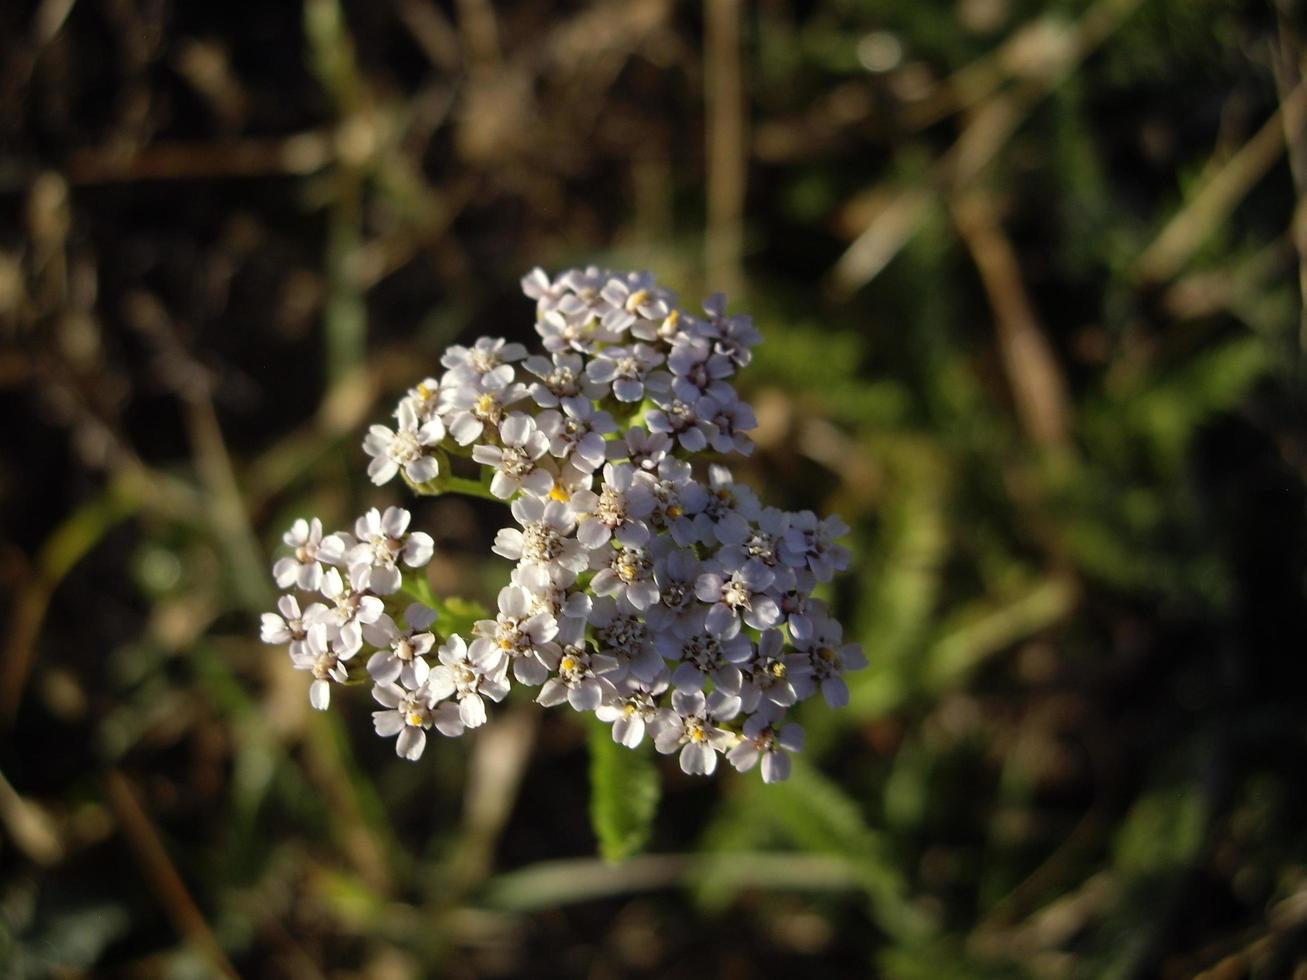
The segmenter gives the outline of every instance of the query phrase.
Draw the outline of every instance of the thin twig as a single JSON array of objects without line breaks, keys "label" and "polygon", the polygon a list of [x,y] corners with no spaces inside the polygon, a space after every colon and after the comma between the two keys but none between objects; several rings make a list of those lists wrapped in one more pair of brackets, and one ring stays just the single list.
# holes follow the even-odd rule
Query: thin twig
[{"label": "thin twig", "polygon": [[[1164,282],[1174,277],[1278,159],[1285,146],[1287,136],[1298,139],[1307,120],[1307,85],[1300,83],[1282,102],[1280,107],[1251,139],[1200,186],[1189,202],[1173,217],[1135,263],[1134,271],[1143,281]],[[1295,120],[1297,129],[1289,133],[1289,120]]]},{"label": "thin twig", "polygon": [[741,55],[740,0],[708,0],[705,6],[705,66],[707,137],[707,212],[706,271],[708,279],[729,295],[738,295],[742,281],[743,215],[747,173]]},{"label": "thin twig", "polygon": [[995,316],[999,350],[1023,428],[1034,444],[1045,449],[1065,446],[1068,433],[1068,401],[1065,382],[1052,349],[1041,327],[1022,280],[1016,253],[1001,228],[988,198],[981,192],[965,194],[953,203],[957,227],[975,262]]},{"label": "thin twig", "polygon": [[200,953],[216,973],[231,978],[239,978],[238,974],[215,937],[203,914],[191,895],[167,852],[151,819],[140,803],[127,778],[118,770],[110,770],[105,779],[106,795],[129,845],[137,858],[143,875],[177,933]]}]

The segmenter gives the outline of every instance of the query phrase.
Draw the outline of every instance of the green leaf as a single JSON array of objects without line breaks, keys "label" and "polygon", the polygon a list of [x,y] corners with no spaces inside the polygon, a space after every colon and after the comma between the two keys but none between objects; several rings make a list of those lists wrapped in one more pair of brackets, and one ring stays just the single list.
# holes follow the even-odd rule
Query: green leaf
[{"label": "green leaf", "polygon": [[613,741],[610,726],[591,718],[589,734],[591,796],[590,812],[592,824],[602,856],[609,862],[619,862],[639,852],[649,840],[660,797],[661,787],[659,774],[651,755],[652,747],[647,741],[636,749],[629,749]]}]

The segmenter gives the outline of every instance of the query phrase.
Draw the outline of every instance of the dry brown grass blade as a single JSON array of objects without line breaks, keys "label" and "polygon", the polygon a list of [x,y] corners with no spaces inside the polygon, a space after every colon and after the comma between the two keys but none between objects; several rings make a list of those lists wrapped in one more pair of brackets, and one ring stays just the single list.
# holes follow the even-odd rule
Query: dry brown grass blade
[{"label": "dry brown grass blade", "polygon": [[957,227],[973,258],[993,310],[998,334],[998,347],[1023,429],[1034,444],[1045,449],[1066,446],[1068,434],[1068,400],[1065,383],[1054,353],[1040,325],[1022,280],[1017,255],[1001,228],[989,197],[980,191],[961,196],[953,203]]},{"label": "dry brown grass blade", "polygon": [[[1073,26],[1050,20],[1039,22],[1039,29],[1024,35],[1023,48],[1008,59],[1020,64],[1021,82],[1011,91],[999,91],[982,103],[950,149],[936,161],[925,184],[951,193],[963,193],[981,176],[1039,102],[1067,78],[1139,5],[1142,0],[1099,0]],[[842,255],[828,276],[828,288],[837,295],[849,295],[874,278],[915,234],[929,210],[909,200],[885,205]],[[908,187],[890,190],[886,193],[910,199],[925,193],[920,182]],[[888,229],[879,225],[894,222]]]},{"label": "dry brown grass blade", "polygon": [[[1144,282],[1165,282],[1177,275],[1217,228],[1270,169],[1284,149],[1287,135],[1293,140],[1301,139],[1307,119],[1307,86],[1300,83],[1283,101],[1276,113],[1223,165],[1212,173],[1183,208],[1171,219],[1135,263],[1134,272]],[[1296,130],[1288,131],[1288,120],[1296,121]]]},{"label": "dry brown grass blade", "polygon": [[191,895],[165,848],[153,823],[127,778],[118,770],[112,770],[105,776],[105,789],[108,802],[131,849],[137,858],[141,872],[157,899],[163,912],[179,935],[202,955],[216,975],[238,978],[238,973],[217,941],[206,919]]},{"label": "dry brown grass blade", "polygon": [[747,170],[741,54],[740,0],[708,0],[705,6],[705,91],[707,114],[707,209],[706,272],[708,279],[729,295],[738,295],[742,283],[743,215]]}]

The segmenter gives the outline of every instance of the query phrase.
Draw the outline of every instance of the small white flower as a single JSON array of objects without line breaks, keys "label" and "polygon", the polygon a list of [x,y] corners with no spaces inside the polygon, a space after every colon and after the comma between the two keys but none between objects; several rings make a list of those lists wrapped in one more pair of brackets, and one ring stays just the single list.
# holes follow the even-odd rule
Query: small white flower
[{"label": "small white flower", "polygon": [[375,682],[384,683],[399,680],[405,687],[416,688],[425,683],[431,668],[423,658],[432,651],[435,639],[433,634],[412,629],[400,630],[389,616],[384,615],[375,623],[363,628],[364,636],[370,644],[379,648],[367,661],[366,669]]},{"label": "small white flower", "polygon": [[657,634],[672,633],[683,636],[699,606],[694,589],[701,571],[699,561],[692,550],[678,547],[664,535],[653,541],[654,567],[654,580],[659,592],[659,600],[645,611],[648,626]]},{"label": "small white flower", "polygon": [[690,463],[669,456],[659,464],[656,472],[642,471],[636,474],[635,481],[648,489],[654,505],[646,520],[653,531],[668,531],[675,542],[684,547],[693,545],[699,535],[695,517],[709,505],[709,492],[700,484],[691,479]]},{"label": "small white flower", "polygon": [[508,407],[526,397],[527,389],[523,384],[515,381],[501,385],[493,372],[482,380],[469,380],[450,387],[441,388],[442,410],[446,415],[449,433],[460,447],[470,445],[480,438],[487,425],[492,430],[498,429]]},{"label": "small white flower", "polygon": [[471,348],[458,345],[450,346],[441,357],[441,364],[448,369],[442,382],[454,386],[468,382],[486,383],[501,387],[514,380],[514,370],[510,365],[526,356],[526,347],[517,343],[509,343],[503,338],[480,337]]},{"label": "small white flower", "polygon": [[635,608],[643,611],[659,600],[659,589],[654,577],[654,564],[652,556],[644,549],[636,546],[615,545],[610,541],[591,554],[591,567],[598,570],[591,582],[591,588],[595,594],[617,598],[624,598]]},{"label": "small white flower", "polygon": [[785,562],[793,567],[802,567],[805,563],[819,582],[829,582],[834,574],[847,568],[850,556],[848,549],[833,542],[848,533],[849,528],[839,517],[833,516],[819,521],[813,512],[805,510],[792,515],[784,537],[779,546],[780,555]]},{"label": "small white flower", "polygon": [[315,603],[302,613],[297,599],[291,595],[283,595],[278,601],[278,613],[264,613],[261,617],[261,641],[270,644],[290,644],[289,651],[292,657],[303,650],[309,627],[321,618],[327,607]]},{"label": "small white flower", "polygon": [[414,689],[407,689],[391,682],[374,685],[373,697],[385,710],[373,711],[374,727],[377,734],[383,737],[397,736],[396,753],[402,758],[415,761],[421,757],[427,741],[426,731],[434,726],[443,734],[454,737],[462,734],[463,728],[457,705],[448,701],[441,701],[426,683]]},{"label": "small white flower", "polygon": [[309,701],[316,710],[326,710],[330,705],[330,682],[343,683],[349,678],[344,664],[357,652],[358,644],[352,637],[330,629],[326,624],[316,623],[309,628],[303,645],[298,652],[292,651],[291,660],[295,669],[310,671],[314,679],[309,687]]},{"label": "small white flower", "polygon": [[569,573],[556,565],[543,565],[531,562],[524,562],[515,567],[510,578],[512,584],[525,588],[530,596],[530,614],[545,612],[559,620],[568,619],[587,620],[591,609],[592,599],[589,593],[576,587]]},{"label": "small white flower", "polygon": [[398,591],[402,583],[402,574],[397,565],[400,560],[410,568],[422,567],[430,561],[434,550],[434,540],[424,532],[405,533],[412,517],[407,510],[392,506],[381,512],[376,508],[371,509],[356,521],[355,530],[356,543],[346,555],[346,562],[351,569],[362,568],[359,579],[362,586],[383,596]]},{"label": "small white flower", "polygon": [[618,665],[614,658],[600,654],[591,655],[586,649],[584,635],[586,622],[578,620],[563,620],[557,639],[561,648],[556,675],[545,682],[537,699],[539,704],[552,706],[566,701],[575,711],[592,711],[598,708],[603,700],[605,688],[600,675],[616,672]]},{"label": "small white flower", "polygon": [[319,551],[323,537],[321,521],[316,517],[308,521],[298,518],[283,536],[283,542],[293,550],[293,555],[278,559],[273,567],[273,576],[280,589],[295,586],[307,591],[315,591],[319,588],[323,573]]},{"label": "small white flower", "polygon": [[366,566],[356,566],[348,571],[348,584],[336,568],[329,569],[322,579],[321,594],[331,602],[323,617],[337,629],[344,630],[375,623],[384,612],[384,605],[381,599],[369,593],[360,580],[366,575]]},{"label": "small white flower", "polygon": [[511,661],[514,676],[519,682],[531,686],[539,686],[557,666],[559,651],[554,639],[559,630],[555,617],[543,612],[531,613],[531,595],[522,586],[508,585],[499,592],[499,613],[496,619],[477,621],[472,632],[477,637],[468,648],[472,660],[487,673],[501,675]]},{"label": "small white flower", "polygon": [[627,677],[607,689],[604,703],[594,711],[600,720],[612,725],[612,736],[614,741],[629,748],[636,748],[643,740],[647,726],[656,718],[659,709],[656,700],[667,688],[666,679],[660,679],[650,685],[631,677]]},{"label": "small white flower", "polygon": [[751,455],[754,449],[754,442],[745,432],[757,428],[757,420],[752,408],[731,391],[730,397],[713,398],[717,409],[707,418],[713,428],[709,441],[715,451],[722,454],[735,453],[746,456]]},{"label": "small white flower", "polygon": [[578,514],[585,515],[578,527],[578,538],[585,547],[591,549],[599,548],[614,535],[621,543],[637,546],[642,545],[649,539],[649,530],[642,520],[652,512],[654,502],[647,487],[634,481],[635,471],[629,464],[610,464],[605,464],[600,492],[584,491],[574,494],[571,503]]},{"label": "small white flower", "polygon": [[568,503],[554,499],[544,500],[537,497],[523,496],[513,501],[510,510],[523,529],[505,528],[497,533],[492,549],[494,553],[513,561],[540,566],[550,570],[550,578],[563,585],[571,584],[589,565],[589,555],[572,535],[576,528],[576,517]]},{"label": "small white flower", "polygon": [[455,633],[438,649],[439,664],[432,669],[429,684],[435,690],[448,690],[457,703],[460,721],[465,728],[475,728],[484,724],[488,718],[484,698],[497,703],[506,696],[510,688],[506,677],[488,674],[470,658],[467,646],[462,637]]},{"label": "small white flower", "polygon": [[647,273],[629,273],[624,277],[611,276],[601,292],[601,296],[609,308],[604,317],[604,325],[613,331],[621,332],[635,328],[638,323],[644,332],[667,317],[674,299],[667,291],[659,288],[651,275]]},{"label": "small white flower", "polygon": [[514,412],[504,419],[499,428],[501,446],[478,445],[473,448],[472,457],[476,462],[494,467],[495,472],[490,485],[491,492],[501,499],[508,499],[520,491],[538,497],[548,496],[554,484],[554,476],[536,463],[549,449],[549,438],[537,429],[535,419],[522,413]]},{"label": "small white flower", "polygon": [[[400,405],[407,403],[420,425],[425,423],[438,415],[440,406],[440,382],[432,377],[427,377],[421,382],[408,390]],[[397,405],[395,412],[396,418],[400,414],[401,406]]]},{"label": "small white flower", "polygon": [[680,766],[683,772],[693,775],[711,775],[716,768],[718,752],[729,751],[736,737],[718,725],[719,721],[728,720],[739,711],[739,699],[714,692],[708,699],[701,691],[677,691],[672,693],[672,709],[660,709],[652,724],[656,749],[665,755],[680,750]]},{"label": "small white flower", "polygon": [[740,772],[748,771],[761,759],[761,771],[764,782],[771,783],[785,780],[789,777],[791,769],[789,753],[802,751],[805,739],[802,727],[792,723],[779,727],[765,718],[755,716],[749,718],[744,725],[742,738],[727,754],[728,761]]},{"label": "small white flower", "polygon": [[373,458],[368,468],[368,475],[376,485],[381,485],[389,481],[402,469],[406,478],[417,485],[435,479],[439,472],[439,462],[428,450],[437,446],[445,438],[445,427],[440,418],[433,416],[421,424],[411,402],[403,401],[397,411],[397,427],[394,432],[384,425],[372,425],[363,443],[364,451]]}]

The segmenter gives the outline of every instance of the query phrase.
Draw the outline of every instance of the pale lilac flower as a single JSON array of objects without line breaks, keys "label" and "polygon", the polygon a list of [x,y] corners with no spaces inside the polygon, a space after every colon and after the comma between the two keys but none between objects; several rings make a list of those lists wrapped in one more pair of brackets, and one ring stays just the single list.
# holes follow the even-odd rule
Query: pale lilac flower
[{"label": "pale lilac flower", "polygon": [[749,662],[753,656],[753,646],[748,638],[740,634],[730,637],[720,637],[706,631],[704,624],[705,611],[701,607],[696,617],[689,621],[685,634],[661,633],[658,638],[657,647],[661,656],[677,664],[671,678],[671,684],[676,690],[702,691],[708,679],[712,680],[716,689],[734,695],[739,695],[743,679],[739,665]]},{"label": "pale lilac flower", "polygon": [[279,558],[273,566],[273,576],[280,589],[295,586],[307,591],[315,591],[319,588],[323,573],[319,550],[323,538],[321,521],[315,517],[308,521],[298,518],[283,536],[283,542],[293,550],[293,555]]},{"label": "pale lilac flower", "polygon": [[754,442],[745,432],[757,428],[757,420],[751,407],[732,392],[730,397],[714,398],[716,410],[707,417],[714,430],[709,439],[714,451],[724,454],[735,453],[746,456],[751,455],[754,449]]},{"label": "pale lilac flower", "polygon": [[689,627],[695,612],[700,608],[695,593],[695,587],[701,570],[699,562],[693,550],[678,547],[665,536],[654,539],[652,547],[654,558],[654,580],[659,592],[659,599],[645,611],[646,620],[651,630],[658,634],[673,633],[680,635]]},{"label": "pale lilac flower", "polygon": [[678,545],[685,547],[694,544],[698,536],[695,518],[709,504],[709,493],[703,486],[692,480],[690,463],[669,456],[658,465],[656,473],[647,471],[637,472],[635,481],[647,487],[654,505],[645,522],[655,531],[667,531]]},{"label": "pale lilac flower", "polygon": [[611,596],[617,599],[624,599],[637,609],[643,611],[659,600],[659,590],[653,575],[654,567],[653,558],[645,549],[635,546],[615,545],[610,541],[591,554],[591,568],[597,570],[591,582],[591,589],[597,595]]},{"label": "pale lilac flower", "polygon": [[548,410],[540,413],[536,420],[539,429],[549,440],[549,451],[553,456],[568,460],[579,470],[590,473],[605,462],[609,443],[603,437],[618,429],[610,413],[595,409],[588,401],[577,405],[565,405],[563,412]]},{"label": "pale lilac flower", "polygon": [[711,342],[703,337],[683,334],[677,337],[667,359],[667,366],[673,376],[672,390],[676,397],[687,404],[694,404],[706,396],[719,403],[734,399],[734,390],[725,380],[735,375],[735,365],[727,355],[714,352]]},{"label": "pale lilac flower", "polygon": [[762,341],[762,337],[753,324],[752,317],[745,315],[727,316],[725,312],[726,301],[724,294],[716,293],[704,302],[703,307],[708,316],[708,335],[713,338],[715,350],[728,356],[740,367],[747,365],[752,358],[752,348]]},{"label": "pale lilac flower", "polygon": [[461,636],[454,634],[438,649],[439,664],[432,668],[430,685],[439,690],[450,690],[448,695],[457,701],[459,720],[465,728],[481,727],[488,718],[484,699],[497,703],[506,696],[511,687],[505,676],[485,672],[469,655],[468,647]]},{"label": "pale lilac flower", "polygon": [[630,273],[624,278],[612,277],[601,291],[601,296],[609,308],[603,320],[606,327],[619,333],[631,328],[640,321],[661,323],[668,315],[672,298],[666,291],[659,288],[651,275],[647,273]]},{"label": "pale lilac flower", "polygon": [[742,772],[750,770],[760,759],[763,782],[772,783],[787,779],[792,771],[789,753],[802,751],[805,739],[802,727],[792,723],[777,728],[774,723],[765,718],[754,716],[745,721],[742,737],[735,747],[727,752],[727,758],[733,767]]},{"label": "pale lilac flower", "polygon": [[600,654],[590,654],[585,647],[585,622],[577,620],[566,620],[561,625],[558,640],[561,647],[557,675],[545,681],[537,700],[539,704],[552,706],[566,701],[575,711],[592,711],[600,706],[606,689],[599,676],[616,671],[618,666],[614,658]]},{"label": "pale lilac flower", "polygon": [[626,430],[621,439],[609,441],[607,445],[608,458],[612,461],[627,460],[636,470],[651,470],[656,468],[672,449],[673,440],[666,432],[651,432],[644,427],[634,426]]},{"label": "pale lilac flower", "polygon": [[599,548],[613,536],[623,544],[642,545],[649,539],[649,530],[642,520],[652,511],[654,502],[648,488],[635,482],[635,470],[628,464],[608,464],[604,468],[601,492],[585,491],[574,494],[571,502],[575,510],[583,516],[578,527],[578,538],[587,549]]},{"label": "pale lilac flower", "polygon": [[806,657],[787,656],[784,651],[784,637],[779,629],[762,631],[753,660],[744,667],[742,685],[740,689],[743,710],[751,714],[756,713],[764,717],[778,717],[810,691],[809,670]]},{"label": "pale lilac flower", "polygon": [[612,736],[614,741],[629,748],[636,748],[641,744],[647,727],[656,717],[659,709],[656,700],[667,688],[667,681],[663,678],[649,685],[632,677],[628,677],[618,681],[608,690],[606,700],[594,711],[598,719],[612,725]]},{"label": "pale lilac flower", "polygon": [[425,683],[415,689],[406,689],[394,683],[384,683],[373,686],[373,697],[385,710],[373,711],[374,727],[377,734],[383,737],[397,736],[396,755],[414,762],[422,756],[427,740],[426,731],[434,726],[443,734],[454,737],[462,734],[463,728],[457,704],[447,701],[441,701]]},{"label": "pale lilac flower", "polygon": [[497,533],[492,549],[494,553],[513,561],[550,568],[554,579],[564,585],[574,582],[578,574],[589,567],[589,554],[572,535],[576,528],[576,516],[569,504],[559,500],[524,496],[512,501],[511,512],[523,529],[505,528]]},{"label": "pale lilac flower", "polygon": [[638,343],[630,347],[614,346],[604,348],[586,366],[586,376],[601,385],[605,391],[611,386],[613,396],[619,401],[627,403],[637,403],[645,397],[646,386],[652,392],[665,391],[670,383],[670,377],[666,372],[655,370],[664,360],[664,356],[646,344]]},{"label": "pale lilac flower", "polygon": [[726,637],[732,636],[739,631],[741,617],[746,625],[761,630],[776,626],[781,620],[780,608],[767,591],[774,579],[774,573],[760,561],[751,559],[741,567],[735,568],[709,565],[709,570],[701,574],[696,584],[696,594],[701,601],[712,605],[705,620],[705,627],[709,632]]},{"label": "pale lilac flower", "polygon": [[617,668],[612,679],[618,680],[629,675],[649,684],[665,673],[665,664],[655,648],[650,631],[639,612],[625,600],[618,601],[610,597],[600,597],[594,600],[589,619],[595,631],[595,640],[600,652],[615,659]]},{"label": "pale lilac flower", "polygon": [[441,363],[447,370],[444,382],[456,385],[473,382],[502,387],[513,381],[515,372],[511,364],[526,357],[526,348],[518,343],[509,343],[503,338],[480,337],[471,348],[458,345],[450,346],[442,356]]},{"label": "pale lilac flower", "polygon": [[651,432],[669,439],[675,438],[688,453],[702,452],[709,446],[709,440],[717,436],[717,429],[710,419],[719,412],[719,405],[711,397],[702,396],[688,400],[676,395],[657,398],[657,407],[646,415],[646,424]]},{"label": "pale lilac flower", "polygon": [[531,614],[531,595],[522,586],[510,585],[500,590],[498,601],[499,613],[496,619],[477,621],[472,632],[477,637],[468,648],[472,660],[488,673],[502,672],[505,659],[511,663],[514,676],[519,682],[531,686],[539,686],[557,666],[559,651],[554,639],[559,630],[555,617],[543,612]]},{"label": "pale lilac flower", "polygon": [[411,403],[405,401],[400,403],[397,413],[397,427],[394,432],[384,425],[372,425],[363,443],[364,451],[373,458],[368,468],[368,475],[376,485],[382,485],[394,477],[401,469],[408,480],[415,484],[424,484],[439,475],[439,462],[428,450],[438,446],[445,436],[445,428],[441,418],[434,416],[420,423]]},{"label": "pale lilac flower", "polygon": [[818,582],[829,582],[836,572],[846,570],[850,557],[848,549],[833,542],[849,533],[849,527],[836,515],[819,521],[812,511],[805,510],[792,515],[789,528],[779,546],[781,556],[786,563],[800,568],[806,563]]},{"label": "pale lilac flower", "polygon": [[749,536],[752,529],[751,523],[760,513],[762,508],[756,496],[748,487],[734,483],[730,473],[725,467],[714,465],[709,468],[710,484],[708,488],[709,496],[704,507],[695,517],[696,532],[700,542],[711,546],[718,543],[725,545],[742,544]]},{"label": "pale lilac flower", "polygon": [[655,748],[661,753],[668,754],[678,751],[681,770],[690,775],[711,775],[716,768],[718,752],[729,751],[736,737],[717,723],[732,718],[739,708],[738,698],[722,697],[716,691],[707,699],[701,691],[675,690],[672,695],[672,708],[660,710],[652,722]]},{"label": "pale lilac flower", "polygon": [[849,690],[843,676],[846,671],[861,669],[868,664],[860,644],[842,642],[842,628],[838,621],[827,617],[813,617],[793,639],[796,650],[808,658],[812,680],[818,685],[825,700],[831,708],[845,707],[849,700]]},{"label": "pale lilac flower", "polygon": [[541,380],[529,384],[528,390],[535,403],[543,408],[566,408],[576,415],[592,407],[591,400],[603,397],[603,386],[592,381],[584,374],[584,360],[582,356],[572,351],[553,353],[551,358],[536,355],[525,359],[524,368]]},{"label": "pale lilac flower", "polygon": [[[790,514],[769,506],[759,513],[750,529],[749,536],[741,543],[723,546],[717,553],[717,560],[728,566],[741,566],[750,560],[759,560],[772,571],[774,577],[771,587],[773,594],[783,594],[794,588],[796,581],[796,568],[782,556],[781,547],[790,529]],[[806,570],[806,564],[801,558],[797,564],[797,568]]]},{"label": "pale lilac flower", "polygon": [[350,569],[361,568],[359,580],[361,586],[382,595],[387,595],[398,591],[402,583],[402,574],[397,565],[401,561],[410,568],[419,568],[430,562],[434,549],[433,538],[424,532],[405,533],[412,517],[406,509],[392,506],[381,512],[374,507],[356,521],[355,532],[356,543],[345,556]]}]

